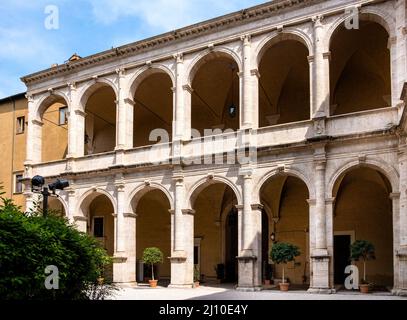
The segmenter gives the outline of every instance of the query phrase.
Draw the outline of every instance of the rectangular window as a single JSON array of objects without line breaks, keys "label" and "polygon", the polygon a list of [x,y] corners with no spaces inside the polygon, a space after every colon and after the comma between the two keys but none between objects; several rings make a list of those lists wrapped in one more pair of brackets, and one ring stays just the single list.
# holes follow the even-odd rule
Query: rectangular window
[{"label": "rectangular window", "polygon": [[68,108],[66,106],[59,108],[59,125],[66,125],[68,122]]},{"label": "rectangular window", "polygon": [[94,220],[94,229],[93,231],[94,237],[99,238],[103,238],[104,236],[104,221],[103,217],[95,217]]},{"label": "rectangular window", "polygon": [[14,183],[14,193],[22,193],[23,191],[23,184],[20,180],[23,178],[23,174],[15,174]]},{"label": "rectangular window", "polygon": [[21,117],[17,117],[16,129],[16,133],[19,134],[20,134],[24,133],[25,129],[25,117],[23,116]]}]

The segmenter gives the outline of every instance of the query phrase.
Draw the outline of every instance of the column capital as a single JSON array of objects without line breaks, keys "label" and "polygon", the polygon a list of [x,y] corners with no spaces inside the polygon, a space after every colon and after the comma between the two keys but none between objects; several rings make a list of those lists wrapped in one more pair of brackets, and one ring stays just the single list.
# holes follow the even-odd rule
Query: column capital
[{"label": "column capital", "polygon": [[253,169],[251,168],[240,168],[238,174],[238,175],[243,177],[243,179],[251,179],[253,174]]},{"label": "column capital", "polygon": [[125,98],[124,101],[126,104],[131,104],[129,105],[135,106],[135,104],[136,104],[134,100],[130,98]]},{"label": "column capital", "polygon": [[259,80],[261,77],[260,73],[258,69],[252,69],[251,71],[250,69],[250,73],[252,76],[256,76]]},{"label": "column capital", "polygon": [[127,218],[132,218],[136,219],[138,215],[135,213],[123,213],[123,216]]},{"label": "column capital", "polygon": [[317,171],[321,171],[325,170],[326,166],[326,158],[321,158],[323,157],[314,159],[314,162],[315,168]]},{"label": "column capital", "polygon": [[244,206],[242,205],[235,205],[235,207],[238,211],[243,210]]},{"label": "column capital", "polygon": [[251,35],[247,34],[246,35],[242,35],[240,38],[243,43],[243,45],[245,45],[250,46],[251,44]]},{"label": "column capital", "polygon": [[315,206],[316,202],[316,199],[308,199],[306,200],[310,206]]},{"label": "column capital", "polygon": [[79,116],[84,117],[86,117],[87,114],[83,111],[81,110],[75,110],[74,113]]},{"label": "column capital", "polygon": [[27,93],[26,95],[25,93],[25,98],[27,99],[29,103],[33,103],[34,102],[34,98],[33,94],[31,94]]},{"label": "column capital", "polygon": [[31,122],[33,125],[40,126],[42,127],[44,124],[43,122],[36,119],[33,119]]},{"label": "column capital", "polygon": [[324,16],[322,15],[316,15],[311,18],[313,23],[314,23],[315,28],[316,27],[322,27],[322,21],[324,20]]},{"label": "column capital", "polygon": [[322,54],[323,58],[328,60],[331,61],[331,57],[332,55],[330,51],[323,53]]},{"label": "column capital", "polygon": [[184,85],[182,86],[183,90],[184,90],[192,94],[194,90],[190,85]]},{"label": "column capital", "polygon": [[174,175],[172,178],[172,179],[176,184],[177,185],[183,185],[184,181],[184,176],[182,175]]},{"label": "column capital", "polygon": [[183,53],[177,53],[173,55],[174,60],[175,58],[176,63],[182,63],[184,62],[184,58]]},{"label": "column capital", "polygon": [[400,198],[401,194],[400,192],[393,192],[389,194],[389,198],[393,200],[398,200]]},{"label": "column capital", "polygon": [[263,210],[264,206],[265,205],[259,204],[252,204],[251,206],[252,210],[261,210],[259,211]]},{"label": "column capital", "polygon": [[195,215],[196,211],[192,209],[181,209],[182,214],[187,215]]},{"label": "column capital", "polygon": [[115,185],[117,192],[125,192],[125,183],[122,181],[118,182],[116,182]]}]

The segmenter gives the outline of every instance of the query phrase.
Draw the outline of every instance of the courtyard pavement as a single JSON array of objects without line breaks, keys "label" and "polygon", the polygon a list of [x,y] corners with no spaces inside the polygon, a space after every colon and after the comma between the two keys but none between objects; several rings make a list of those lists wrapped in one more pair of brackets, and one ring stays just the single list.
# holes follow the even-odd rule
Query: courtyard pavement
[{"label": "courtyard pavement", "polygon": [[361,294],[357,292],[340,291],[335,294],[312,294],[308,293],[304,290],[294,290],[284,293],[277,290],[264,290],[257,292],[244,292],[236,291],[233,286],[229,285],[210,285],[192,289],[182,289],[161,287],[151,288],[143,284],[133,288],[128,287],[122,288],[111,296],[110,299],[115,300],[403,300],[407,301],[406,298],[394,296],[387,292],[376,292],[368,294]]}]

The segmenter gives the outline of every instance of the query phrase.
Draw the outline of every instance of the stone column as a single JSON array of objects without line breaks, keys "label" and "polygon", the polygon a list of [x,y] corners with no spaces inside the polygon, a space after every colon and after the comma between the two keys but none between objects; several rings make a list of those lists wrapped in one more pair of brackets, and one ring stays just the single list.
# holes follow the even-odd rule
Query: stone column
[{"label": "stone column", "polygon": [[389,46],[391,61],[391,72],[392,94],[391,102],[393,107],[399,106],[399,116],[401,117],[403,109],[403,105],[400,98],[404,84],[406,80],[407,68],[406,54],[407,50],[407,39],[406,18],[407,20],[406,11],[406,0],[401,0],[394,3],[395,9],[396,35],[395,35],[389,39]]},{"label": "stone column", "polygon": [[251,37],[248,35],[246,35],[241,38],[243,47],[242,52],[243,56],[242,59],[243,63],[243,67],[241,81],[241,87],[240,96],[242,97],[240,105],[242,109],[240,113],[241,117],[240,122],[240,129],[258,128],[258,99],[254,99],[258,96],[258,77],[257,79],[258,72],[254,72],[252,66],[251,60],[252,56]]},{"label": "stone column", "polygon": [[135,213],[127,213],[126,210],[125,184],[123,180],[116,183],[117,209],[115,228],[115,251],[113,259],[113,281],[116,283],[136,284],[136,251],[135,247],[136,217]]},{"label": "stone column", "polygon": [[129,149],[133,148],[133,124],[134,102],[131,96],[130,97],[128,92],[124,92],[124,88],[126,88],[126,83],[125,70],[121,69],[116,70],[119,86],[119,92],[116,103],[117,108],[116,133],[116,150],[120,150]]},{"label": "stone column", "polygon": [[187,141],[191,140],[191,138],[192,132],[191,134],[192,128],[191,112],[192,96],[193,90],[190,85],[185,85],[181,88],[183,88],[184,106],[184,122],[183,126],[184,132],[184,140]]},{"label": "stone column", "polygon": [[185,116],[184,111],[185,107],[184,102],[184,90],[183,86],[184,76],[184,63],[182,54],[176,54],[174,56],[176,67],[176,75],[174,93],[174,113],[173,136],[173,141],[182,140],[185,134],[184,129]]},{"label": "stone column", "polygon": [[311,268],[312,272],[311,277],[311,284],[309,292],[314,293],[332,293],[330,282],[330,257],[328,252],[327,239],[327,224],[326,209],[325,186],[325,159],[315,159],[314,186],[315,184],[315,205],[312,211],[310,206],[310,221],[312,224],[310,227],[310,238],[314,239],[309,241],[314,245],[311,248]]},{"label": "stone column", "polygon": [[70,144],[74,144],[76,145],[71,147],[71,150],[75,150],[75,153],[70,156],[77,157],[83,157],[85,153],[85,121],[86,113],[77,107],[73,106],[73,112],[70,117],[70,122],[74,121],[75,125],[67,129],[70,130],[69,136],[71,136]]},{"label": "stone column", "polygon": [[395,267],[398,263],[398,270],[394,271],[398,276],[397,283],[395,280],[395,286],[394,290],[396,294],[403,295],[407,295],[407,148],[406,137],[404,136],[400,138],[399,155],[399,192],[400,190],[399,199],[393,195],[393,210],[399,208],[398,219],[398,226],[395,222],[393,227],[398,231],[398,240],[396,232],[394,241],[397,257]]},{"label": "stone column", "polygon": [[183,176],[179,175],[180,176],[174,176],[175,189],[174,194],[174,211],[171,220],[172,225],[171,229],[172,233],[172,247],[170,260],[171,262],[171,282],[170,287],[183,288],[191,288],[193,284],[193,212],[183,210],[184,196],[185,189]]},{"label": "stone column", "polygon": [[324,45],[323,43],[325,30],[322,23],[323,17],[318,16],[313,18],[314,26],[314,55],[309,57],[310,67],[310,76],[311,98],[311,118],[323,118],[329,116],[330,102],[330,92],[329,69],[329,64],[330,52],[324,52]]},{"label": "stone column", "polygon": [[68,196],[68,212],[66,212],[67,217],[69,222],[72,223],[74,223],[74,218],[76,210],[77,202],[76,196],[76,192],[71,182],[70,181],[70,186],[67,190]]},{"label": "stone column", "polygon": [[259,246],[259,236],[261,240],[261,207],[257,205],[252,208],[252,194],[253,190],[252,183],[252,174],[251,170],[245,169],[241,169],[239,175],[242,176],[243,182],[243,206],[240,212],[239,222],[241,222],[239,237],[241,242],[238,258],[238,272],[239,276],[237,289],[243,291],[251,291],[260,290],[261,284],[261,243]]},{"label": "stone column", "polygon": [[30,165],[41,162],[42,156],[42,130],[43,122],[37,119],[35,112],[35,102],[33,97],[27,94],[28,104],[28,123],[27,132],[26,155],[26,159],[25,164]]}]

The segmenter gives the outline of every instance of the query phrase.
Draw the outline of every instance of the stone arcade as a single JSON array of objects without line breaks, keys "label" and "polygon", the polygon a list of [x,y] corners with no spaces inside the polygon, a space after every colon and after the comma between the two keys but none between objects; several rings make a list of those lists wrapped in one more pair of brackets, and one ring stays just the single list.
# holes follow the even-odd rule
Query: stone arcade
[{"label": "stone arcade", "polygon": [[[375,243],[377,259],[368,265],[368,278],[376,284],[392,288],[394,294],[407,294],[407,121],[404,101],[406,76],[406,1],[334,0],[277,0],[265,4],[67,63],[24,77],[29,102],[27,157],[25,164],[25,194],[28,209],[33,206],[36,196],[30,192],[30,177],[41,175],[50,180],[60,176],[70,180],[70,188],[61,193],[60,201],[66,216],[82,230],[98,236],[114,259],[112,277],[116,283],[134,284],[144,279],[143,267],[139,262],[143,249],[150,246],[159,247],[168,258],[158,269],[160,279],[168,279],[172,287],[192,287],[195,267],[206,281],[216,281],[216,265],[223,265],[226,280],[237,282],[239,290],[258,290],[267,276],[268,253],[275,240],[291,242],[300,248],[301,256],[286,269],[291,283],[307,285],[310,292],[335,292],[336,285],[343,284],[345,267],[349,262],[349,243],[360,238]],[[189,163],[191,157],[208,158],[204,139],[190,137],[216,127],[221,130],[232,129],[218,136],[235,150],[237,145],[235,132],[246,136],[244,147],[257,151],[257,161],[230,164]],[[69,112],[66,151],[52,157],[44,156],[43,149],[57,150],[55,143],[45,139],[47,127],[43,120],[43,113],[57,103],[67,105]],[[161,144],[161,151],[153,157],[162,164],[152,164],[150,133],[159,127],[169,132],[170,142]],[[356,11],[360,29],[347,29],[345,24]],[[274,266],[274,278],[281,276],[280,266]],[[183,159],[179,164],[170,160]]]}]

